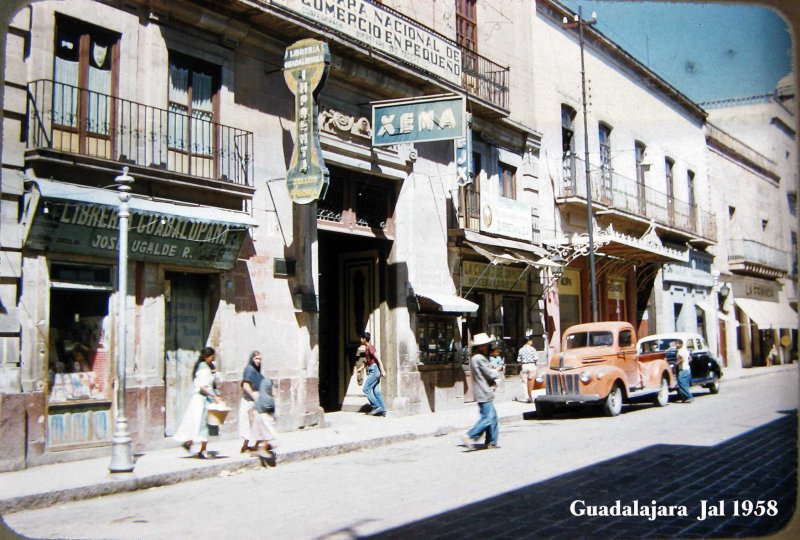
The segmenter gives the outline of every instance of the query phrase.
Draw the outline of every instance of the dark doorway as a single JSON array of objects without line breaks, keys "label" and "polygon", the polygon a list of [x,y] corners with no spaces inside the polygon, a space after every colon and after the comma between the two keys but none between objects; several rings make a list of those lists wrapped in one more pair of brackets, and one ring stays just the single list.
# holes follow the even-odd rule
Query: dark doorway
[{"label": "dark doorway", "polygon": [[319,351],[320,404],[327,412],[341,410],[349,388],[353,390],[351,381],[359,344],[359,334],[367,329],[373,336],[373,343],[379,348],[381,327],[379,313],[380,304],[384,296],[383,288],[387,242],[367,237],[320,230],[318,234],[319,265],[320,331]]}]

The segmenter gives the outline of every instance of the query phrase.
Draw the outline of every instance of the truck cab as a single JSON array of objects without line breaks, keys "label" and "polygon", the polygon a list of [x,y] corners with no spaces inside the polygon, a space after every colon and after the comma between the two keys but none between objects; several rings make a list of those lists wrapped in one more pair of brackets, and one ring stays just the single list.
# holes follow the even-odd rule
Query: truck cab
[{"label": "truck cab", "polygon": [[562,351],[550,357],[547,369],[537,375],[537,380],[544,383],[546,393],[537,397],[535,403],[538,417],[550,418],[557,408],[580,406],[600,406],[606,416],[618,416],[624,403],[641,398],[650,398],[658,406],[667,406],[669,397],[669,391],[674,378],[663,351],[637,354],[635,329],[627,322],[609,321],[575,325],[566,330],[562,339]]}]

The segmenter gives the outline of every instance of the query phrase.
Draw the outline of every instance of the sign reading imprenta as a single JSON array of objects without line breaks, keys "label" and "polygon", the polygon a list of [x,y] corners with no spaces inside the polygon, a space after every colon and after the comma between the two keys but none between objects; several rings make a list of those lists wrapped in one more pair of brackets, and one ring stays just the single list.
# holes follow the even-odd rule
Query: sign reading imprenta
[{"label": "sign reading imprenta", "polygon": [[372,102],[373,130],[372,146],[385,146],[403,143],[411,143],[444,140],[452,140],[465,137],[467,124],[466,120],[465,101],[463,96],[443,95],[409,99]]},{"label": "sign reading imprenta", "polygon": [[327,76],[330,64],[330,55],[327,43],[312,39],[305,39],[295,43],[286,49],[284,59],[284,76],[289,88],[295,96],[295,144],[287,176],[287,186],[290,197],[295,203],[306,204],[317,200],[327,187],[329,180],[327,167],[325,167],[319,142],[316,100]]},{"label": "sign reading imprenta", "polygon": [[418,67],[454,84],[461,85],[461,51],[457,44],[425,27],[414,22],[384,7],[365,0],[271,0],[270,4],[283,7],[351,37],[370,47]]}]

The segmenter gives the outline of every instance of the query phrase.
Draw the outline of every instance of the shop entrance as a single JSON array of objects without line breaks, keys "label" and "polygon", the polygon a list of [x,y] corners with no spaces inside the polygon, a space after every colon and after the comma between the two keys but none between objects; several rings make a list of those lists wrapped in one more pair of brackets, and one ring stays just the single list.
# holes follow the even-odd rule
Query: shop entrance
[{"label": "shop entrance", "polygon": [[209,279],[207,275],[169,272],[165,276],[166,319],[165,324],[165,436],[173,435],[191,396],[193,383],[193,367],[199,356],[200,350],[205,346],[210,324],[209,303]]},{"label": "shop entrance", "polygon": [[381,327],[380,320],[381,289],[385,242],[375,239],[321,230],[318,234],[319,241],[320,343],[319,373],[320,381],[320,403],[326,412],[341,410],[351,383],[361,332],[368,331],[381,359],[380,340]]}]

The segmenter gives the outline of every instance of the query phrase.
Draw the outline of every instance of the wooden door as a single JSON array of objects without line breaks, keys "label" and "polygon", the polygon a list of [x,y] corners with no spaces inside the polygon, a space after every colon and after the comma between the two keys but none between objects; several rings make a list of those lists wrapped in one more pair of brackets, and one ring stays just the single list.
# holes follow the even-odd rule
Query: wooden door
[{"label": "wooden door", "polygon": [[201,349],[205,346],[209,328],[209,317],[208,276],[184,273],[167,273],[166,284],[165,365],[165,435],[169,436],[173,435],[182,417],[193,391],[193,368]]}]

